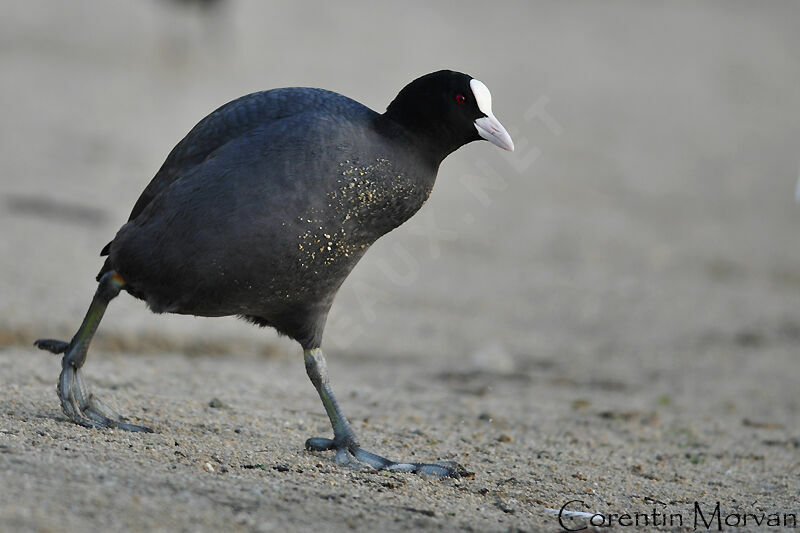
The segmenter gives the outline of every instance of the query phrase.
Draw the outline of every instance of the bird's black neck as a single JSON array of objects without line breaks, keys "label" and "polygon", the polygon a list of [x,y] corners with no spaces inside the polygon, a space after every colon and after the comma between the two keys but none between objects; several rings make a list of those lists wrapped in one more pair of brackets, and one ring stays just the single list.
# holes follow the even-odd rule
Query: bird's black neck
[{"label": "bird's black neck", "polygon": [[447,156],[465,143],[453,135],[445,124],[422,120],[412,112],[409,112],[401,107],[390,105],[386,112],[378,117],[376,124],[378,131],[397,142],[405,145],[436,170]]}]

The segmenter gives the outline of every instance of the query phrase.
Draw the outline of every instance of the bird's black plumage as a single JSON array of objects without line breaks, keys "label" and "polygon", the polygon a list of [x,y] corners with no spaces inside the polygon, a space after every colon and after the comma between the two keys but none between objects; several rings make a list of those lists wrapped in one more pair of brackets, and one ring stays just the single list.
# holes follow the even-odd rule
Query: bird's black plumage
[{"label": "bird's black plumage", "polygon": [[368,247],[379,237],[403,223],[420,208],[431,192],[440,162],[457,147],[480,138],[471,122],[481,114],[477,107],[458,105],[453,95],[469,93],[469,76],[452,72],[438,72],[411,83],[381,115],[342,95],[318,89],[288,88],[255,93],[230,102],[206,117],[177,145],[138,200],[127,223],[108,246],[108,261],[99,275],[114,269],[126,280],[126,290],[145,300],[154,311],[207,316],[241,315],[286,334],[307,348],[319,346],[327,313],[337,289]]},{"label": "bird's black plumage", "polygon": [[149,428],[129,424],[88,391],[80,373],[91,340],[108,304],[122,289],[145,301],[153,311],[206,316],[239,315],[297,340],[305,350],[306,369],[321,398],[334,428],[334,439],[309,439],[306,446],[312,450],[337,449],[337,462],[351,457],[372,467],[450,475],[455,471],[450,467],[420,463],[397,463],[362,450],[330,387],[320,345],[327,315],[338,288],[372,243],[413,216],[430,195],[442,159],[462,145],[483,138],[512,151],[512,140],[491,112],[491,96],[484,84],[460,72],[440,71],[421,77],[405,86],[382,115],[338,93],[312,88],[286,88],[254,93],[225,104],[199,122],[172,151],[136,203],[127,222],[102,252],[107,258],[98,276],[99,286],[82,325],[70,343],[45,338],[36,343],[40,348],[64,354],[58,392],[64,412],[77,424],[142,431]]}]

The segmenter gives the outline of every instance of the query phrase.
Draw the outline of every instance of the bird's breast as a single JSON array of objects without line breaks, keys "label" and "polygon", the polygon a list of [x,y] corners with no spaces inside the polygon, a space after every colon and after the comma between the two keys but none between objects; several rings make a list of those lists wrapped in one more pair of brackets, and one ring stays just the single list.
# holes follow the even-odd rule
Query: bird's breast
[{"label": "bird's breast", "polygon": [[297,243],[301,265],[305,268],[327,267],[350,263],[354,264],[374,241],[409,219],[424,203],[430,194],[432,185],[395,166],[386,158],[375,158],[370,160],[348,159],[341,161],[335,179],[330,180],[328,189],[323,200],[312,206],[295,221],[299,224]]}]

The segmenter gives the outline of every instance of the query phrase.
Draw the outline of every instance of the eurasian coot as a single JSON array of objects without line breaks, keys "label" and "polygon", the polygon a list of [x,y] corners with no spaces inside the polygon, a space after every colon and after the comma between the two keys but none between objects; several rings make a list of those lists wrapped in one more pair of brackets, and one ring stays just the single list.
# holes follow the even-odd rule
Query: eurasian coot
[{"label": "eurasian coot", "polygon": [[249,94],[222,106],[199,122],[175,147],[134,206],[128,221],[101,253],[108,256],[97,278],[100,283],[83,323],[70,343],[45,338],[35,342],[39,348],[64,354],[57,391],[64,413],[73,421],[86,427],[115,427],[132,431],[152,431],[144,426],[130,424],[88,391],[81,372],[90,342],[109,301],[123,289],[146,302],[153,311],[205,316],[237,315],[263,326],[269,326],[299,342],[304,351],[307,373],[319,393],[333,427],[334,438],[310,438],[305,445],[310,450],[337,450],[336,461],[341,464],[357,460],[374,468],[457,476],[457,464],[397,463],[361,449],[355,435],[332,393],[320,345],[327,315],[338,288],[372,243],[410,218],[429,197],[441,162],[447,155],[471,141],[485,139],[506,150],[514,150],[510,136],[492,113],[490,92],[482,82],[462,73],[445,70],[422,76],[404,87],[382,115],[335,92],[310,88],[284,88]]}]

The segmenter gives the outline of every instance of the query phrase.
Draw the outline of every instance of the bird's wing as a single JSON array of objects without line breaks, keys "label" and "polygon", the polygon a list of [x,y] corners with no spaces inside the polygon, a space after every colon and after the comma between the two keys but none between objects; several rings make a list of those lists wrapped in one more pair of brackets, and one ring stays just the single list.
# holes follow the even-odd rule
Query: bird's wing
[{"label": "bird's wing", "polygon": [[[157,173],[144,190],[135,204],[129,217],[129,221],[138,217],[150,202],[178,178],[189,173],[190,170],[207,159],[213,153],[230,142],[246,134],[254,128],[317,108],[328,108],[341,106],[348,99],[336,93],[320,89],[304,88],[283,88],[253,93],[234,100],[217,109],[203,119],[174,147]],[[101,255],[108,255],[110,243],[101,250]]]}]

